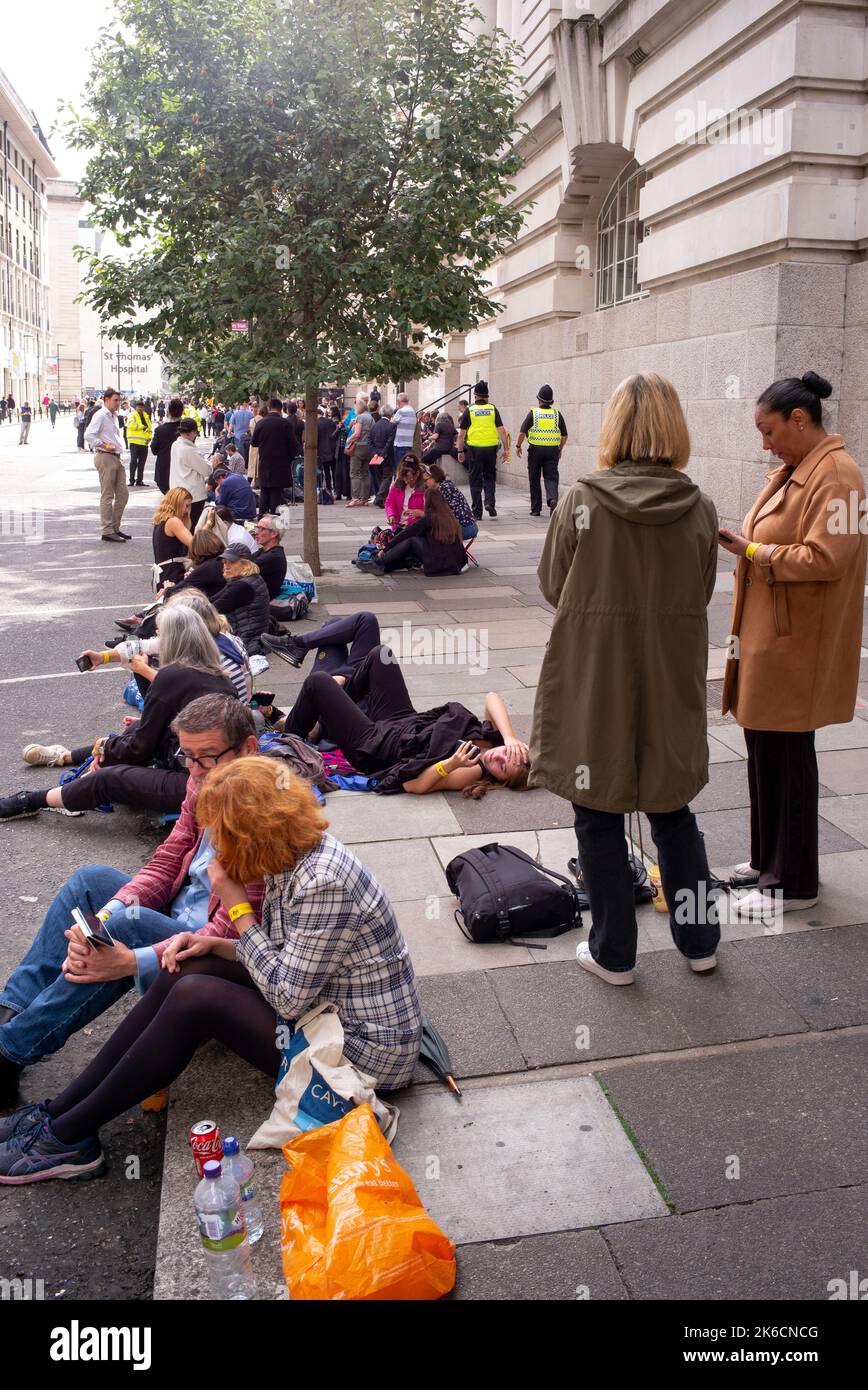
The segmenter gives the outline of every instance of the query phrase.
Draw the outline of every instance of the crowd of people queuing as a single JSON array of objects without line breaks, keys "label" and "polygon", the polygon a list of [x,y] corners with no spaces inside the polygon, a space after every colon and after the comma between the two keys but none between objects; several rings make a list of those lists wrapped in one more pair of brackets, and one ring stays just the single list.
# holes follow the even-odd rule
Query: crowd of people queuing
[{"label": "crowd of people queuing", "polygon": [[[556,612],[535,703],[530,746],[516,734],[502,697],[489,691],[481,718],[457,702],[417,711],[371,611],[333,618],[311,631],[275,632],[274,600],[287,569],[278,505],[294,481],[304,433],[297,402],[213,409],[211,457],[194,447],[201,423],[180,398],[170,401],[149,442],[163,499],[153,517],[156,598],[119,623],[125,635],[81,654],[90,670],[125,662],[144,698],[140,718],[128,717],[124,733],[23,748],[24,763],[79,770],[59,787],[0,798],[0,818],[83,813],[110,801],[178,816],[166,840],[134,875],[102,865],[80,869],[60,888],[30,949],[0,992],[0,1106],[14,1105],[23,1070],[52,1052],[135,985],[141,998],[93,1060],[58,1096],[20,1107],[0,1122],[0,1184],[90,1176],[103,1169],[99,1127],[176,1078],[202,1042],[215,1037],[272,1078],[281,1063],[274,1030],[323,1000],[338,1009],[348,1059],[386,1092],[408,1083],[420,1048],[422,1017],[412,963],[391,903],[369,868],[333,837],[311,784],[267,754],[263,739],[284,739],[335,752],[379,794],[453,792],[477,799],[490,790],[544,787],[572,803],[581,869],[593,919],[589,938],[576,949],[580,966],[611,985],[632,984],[637,950],[634,886],[623,818],[637,810],[649,815],[675,946],[698,975],[715,969],[720,929],[705,845],[690,803],[707,782],[707,605],[715,588],[719,548],[736,557],[732,645],[723,702],[746,732],[751,854],[733,876],[738,913],[747,920],[813,905],[819,892],[816,728],[852,718],[859,671],[867,541],[861,529],[830,526],[832,506],[865,498],[859,469],[822,417],[829,383],[811,373],[773,383],[757,400],[755,420],[764,448],[779,459],[738,532],[721,527],[714,504],[687,475],[690,436],[672,383],[653,373],[631,376],[616,389],[604,412],[596,472],[578,479],[558,501],[550,466],[567,429],[546,387],[521,432],[537,450],[537,498],[553,510],[538,573],[543,594]],[[401,395],[391,413],[372,392],[346,411],[324,399],[317,423],[319,487],[355,507],[381,502],[393,532],[378,563],[386,572],[413,554],[432,574],[458,562],[485,506],[496,515],[490,465],[503,424],[483,389],[457,419],[420,419]],[[249,653],[258,644],[297,668],[312,662],[291,709],[279,709],[273,691],[254,692]],[[475,450],[470,508],[440,461]],[[74,907],[102,923],[116,944],[113,951],[94,951],[71,916]],[[239,519],[253,480],[260,496],[245,525]],[[90,422],[84,439],[111,440]]]}]

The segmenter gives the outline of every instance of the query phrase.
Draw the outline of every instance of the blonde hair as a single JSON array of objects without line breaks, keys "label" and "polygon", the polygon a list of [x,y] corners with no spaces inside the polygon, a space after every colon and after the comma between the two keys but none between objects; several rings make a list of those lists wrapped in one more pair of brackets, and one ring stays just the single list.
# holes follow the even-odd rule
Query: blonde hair
[{"label": "blonde hair", "polygon": [[688,428],[677,392],[669,380],[654,372],[630,376],[619,384],[607,403],[600,432],[597,467],[605,470],[622,461],[649,460],[653,462],[667,461],[676,469],[683,469],[689,461],[690,443]]},{"label": "blonde hair", "polygon": [[328,824],[309,785],[274,758],[253,755],[216,768],[205,779],[196,803],[196,817],[200,828],[208,831],[218,859],[231,878],[241,883],[249,883],[290,870],[319,842]]},{"label": "blonde hair", "polygon": [[231,627],[226,617],[218,612],[204,593],[195,587],[189,587],[174,595],[170,594],[166,602],[167,606],[172,604],[185,606],[190,608],[202,618],[213,637],[220,633],[231,633]]},{"label": "blonde hair", "polygon": [[174,517],[181,518],[188,503],[192,503],[192,495],[186,488],[176,487],[168,491],[162,499],[152,517],[152,524],[155,526]]},{"label": "blonde hair", "polygon": [[231,558],[227,561],[224,556],[224,563],[234,563],[240,567],[239,574],[233,577],[242,577],[255,575],[259,574],[259,567],[251,560],[243,560],[233,561]]}]

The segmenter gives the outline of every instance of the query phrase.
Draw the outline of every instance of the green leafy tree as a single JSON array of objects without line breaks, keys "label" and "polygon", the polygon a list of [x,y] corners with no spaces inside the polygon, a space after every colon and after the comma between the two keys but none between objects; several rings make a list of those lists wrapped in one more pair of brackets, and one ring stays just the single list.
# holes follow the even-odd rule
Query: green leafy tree
[{"label": "green leafy tree", "polygon": [[[353,379],[408,380],[436,370],[445,335],[470,328],[493,312],[487,270],[517,236],[524,213],[508,201],[520,162],[515,150],[519,93],[515,48],[502,32],[488,35],[469,0],[115,0],[119,23],[105,28],[79,113],[71,110],[67,133],[75,146],[94,151],[80,187],[98,225],[111,229],[128,254],[90,258],[85,296],[126,342],[151,344],[173,362],[181,379],[208,379],[222,396],[299,388],[305,399],[305,559],[320,573],[315,482],[318,386]],[[247,320],[249,333],[231,332],[232,320]]]}]

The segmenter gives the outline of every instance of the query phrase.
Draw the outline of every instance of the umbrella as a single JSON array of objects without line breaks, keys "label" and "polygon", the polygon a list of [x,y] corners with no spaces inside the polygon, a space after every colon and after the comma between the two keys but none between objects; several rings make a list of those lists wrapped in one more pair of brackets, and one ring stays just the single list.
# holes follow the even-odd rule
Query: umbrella
[{"label": "umbrella", "polygon": [[457,1098],[461,1098],[462,1093],[455,1080],[453,1073],[453,1066],[447,1045],[431,1021],[423,1014],[423,1029],[419,1060],[433,1071],[441,1079],[445,1081]]}]

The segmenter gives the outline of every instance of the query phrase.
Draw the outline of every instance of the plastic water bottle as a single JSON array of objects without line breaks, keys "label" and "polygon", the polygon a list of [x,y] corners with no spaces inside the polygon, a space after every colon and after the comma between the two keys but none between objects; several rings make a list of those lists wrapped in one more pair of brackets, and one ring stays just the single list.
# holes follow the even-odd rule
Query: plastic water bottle
[{"label": "plastic water bottle", "polygon": [[204,1164],[204,1176],[195,1189],[194,1202],[213,1298],[220,1300],[251,1300],[256,1298],[256,1286],[252,1268],[249,1242],[246,1233],[239,1185],[229,1173],[223,1173],[221,1161],[210,1160]]},{"label": "plastic water bottle", "polygon": [[254,1178],[254,1165],[252,1160],[240,1152],[239,1142],[236,1137],[225,1137],[223,1144],[223,1172],[230,1174],[239,1185],[248,1239],[251,1245],[260,1239],[263,1233],[264,1223],[261,1207],[258,1198]]}]

